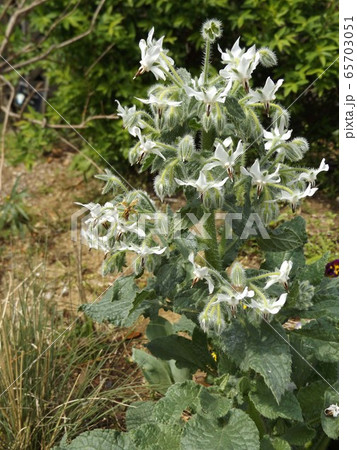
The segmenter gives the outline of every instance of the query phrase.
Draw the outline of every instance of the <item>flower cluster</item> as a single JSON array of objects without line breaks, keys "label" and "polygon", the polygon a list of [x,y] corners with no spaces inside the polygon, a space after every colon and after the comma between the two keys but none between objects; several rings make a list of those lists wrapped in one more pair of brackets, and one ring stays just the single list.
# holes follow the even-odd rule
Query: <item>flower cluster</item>
[{"label": "flower cluster", "polygon": [[[125,127],[136,141],[129,152],[129,161],[141,171],[149,169],[156,174],[154,188],[160,202],[182,190],[187,198],[186,211],[193,210],[203,216],[207,212],[219,209],[235,211],[236,205],[226,207],[233,197],[239,206],[249,199],[251,211],[261,215],[264,225],[277,218],[279,211],[278,205],[289,203],[294,212],[303,198],[312,196],[317,190],[316,184],[317,176],[329,168],[323,158],[318,169],[291,167],[290,163],[301,160],[309,145],[303,137],[292,138],[292,131],[289,127],[289,113],[275,100],[284,79],[274,81],[268,76],[263,87],[253,88],[252,76],[259,64],[267,68],[277,63],[274,53],[267,48],[257,49],[255,45],[245,50],[238,38],[230,49],[223,50],[218,46],[223,67],[213,75],[210,66],[211,46],[222,33],[219,21],[211,20],[204,24],[202,34],[205,41],[204,65],[200,77],[194,77],[185,69],[178,69],[164,46],[164,37],[154,39],[154,27],[150,30],[147,39],[139,42],[141,54],[140,67],[133,78],[150,71],[159,82],[149,89],[147,98],[135,98],[150,111],[139,110],[137,105],[125,107],[118,102],[117,113]],[[106,254],[115,255],[134,252],[139,260],[135,272],[140,273],[145,268],[151,272],[167,254],[191,263],[185,265],[190,274],[192,289],[202,289],[202,284],[207,286],[209,297],[200,316],[200,324],[205,330],[212,326],[218,331],[223,329],[227,317],[234,317],[240,309],[257,311],[265,317],[277,314],[287,301],[289,279],[293,262],[286,259],[276,271],[250,277],[236,259],[227,272],[222,269],[218,248],[217,231],[214,227],[210,242],[195,239],[189,252],[185,252],[172,237],[164,238],[156,236],[149,219],[162,209],[143,191],[124,192],[106,205],[88,204],[89,216],[85,223],[83,234],[90,247],[103,250]],[[204,256],[200,264],[194,260],[199,252]],[[144,226],[140,225],[140,216],[148,219]],[[182,227],[188,233],[189,227],[183,220]],[[259,283],[262,279],[266,282],[262,287]]]}]

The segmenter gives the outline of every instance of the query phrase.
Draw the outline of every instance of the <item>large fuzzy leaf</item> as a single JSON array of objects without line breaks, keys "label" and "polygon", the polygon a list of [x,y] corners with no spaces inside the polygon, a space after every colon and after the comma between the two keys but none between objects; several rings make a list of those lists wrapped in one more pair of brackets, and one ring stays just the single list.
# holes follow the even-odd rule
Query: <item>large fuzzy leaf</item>
[{"label": "large fuzzy leaf", "polygon": [[188,422],[184,429],[181,441],[181,450],[192,450],[200,448],[207,450],[259,450],[260,446],[259,441],[259,434],[254,422],[250,418],[247,414],[240,410],[235,409],[230,411],[229,416],[226,420],[209,419],[198,414],[190,420]]},{"label": "large fuzzy leaf", "polygon": [[285,333],[284,329],[277,323],[272,324],[262,323],[260,334],[253,326],[250,330],[249,336],[246,341],[246,349],[244,358],[240,365],[242,370],[247,370],[252,369],[262,375],[266,384],[271,390],[278,403],[286,390],[290,382],[291,368],[292,364],[290,350]]},{"label": "large fuzzy leaf", "polygon": [[267,388],[263,381],[258,380],[255,389],[248,394],[255,407],[264,417],[271,419],[275,419],[279,417],[292,420],[299,421],[303,420],[301,409],[298,401],[292,392],[288,391],[283,394],[279,403],[276,400],[269,388]]},{"label": "large fuzzy leaf", "polygon": [[286,222],[270,232],[268,230],[269,239],[257,239],[262,250],[272,252],[283,252],[295,249],[303,246],[307,241],[307,236],[305,226],[305,220],[299,216],[290,221]]},{"label": "large fuzzy leaf", "polygon": [[69,444],[61,444],[58,446],[54,447],[54,450],[96,450],[100,449],[113,450],[126,450],[130,448],[134,450],[136,448],[130,438],[126,433],[121,433],[114,430],[96,429],[94,430],[85,432],[81,434]]}]

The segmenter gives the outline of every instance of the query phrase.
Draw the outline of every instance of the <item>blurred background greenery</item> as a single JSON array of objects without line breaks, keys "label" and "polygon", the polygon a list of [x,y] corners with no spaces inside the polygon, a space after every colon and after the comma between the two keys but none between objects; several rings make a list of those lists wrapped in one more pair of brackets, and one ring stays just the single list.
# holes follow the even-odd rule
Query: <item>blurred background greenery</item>
[{"label": "blurred background greenery", "polygon": [[[245,47],[255,44],[259,47],[267,46],[276,52],[279,65],[267,71],[261,69],[254,74],[254,86],[263,85],[267,75],[285,80],[278,99],[286,107],[291,104],[292,126],[295,134],[305,136],[312,146],[306,160],[306,165],[315,165],[325,156],[331,168],[327,190],[335,197],[337,190],[338,96],[338,65],[333,63],[338,53],[338,2],[327,0],[237,0],[195,0],[175,2],[168,0],[46,0],[25,1],[26,5],[39,4],[20,15],[2,53],[24,78],[29,80],[43,92],[56,110],[72,125],[81,124],[78,130],[105,159],[123,173],[131,170],[127,161],[130,138],[114,118],[116,97],[125,105],[132,104],[134,96],[145,97],[146,88],[155,81],[151,73],[133,81],[140,57],[138,43],[154,25],[157,36],[165,35],[165,45],[178,66],[185,66],[198,74],[202,41],[199,29],[205,19],[215,17],[223,22],[224,32],[220,44],[221,48],[231,47],[238,36]],[[73,165],[84,172],[96,170],[91,161],[104,165],[97,154],[70,128],[52,128],[65,123],[51,107],[37,106],[33,100],[25,108],[16,106],[16,95],[21,89],[20,77],[4,61],[0,61],[0,72],[15,88],[15,100],[12,106],[11,133],[7,133],[8,158],[12,163],[23,162],[29,167],[43,154],[52,151],[54,146],[67,146],[65,138],[82,152],[73,159]],[[0,8],[0,44],[4,41],[10,18],[18,8],[15,1],[5,1]],[[9,90],[6,84],[2,83],[2,113]],[[216,67],[221,68],[217,50],[212,60]],[[87,120],[96,115],[111,116],[107,119]],[[83,153],[90,158],[83,158]]]}]

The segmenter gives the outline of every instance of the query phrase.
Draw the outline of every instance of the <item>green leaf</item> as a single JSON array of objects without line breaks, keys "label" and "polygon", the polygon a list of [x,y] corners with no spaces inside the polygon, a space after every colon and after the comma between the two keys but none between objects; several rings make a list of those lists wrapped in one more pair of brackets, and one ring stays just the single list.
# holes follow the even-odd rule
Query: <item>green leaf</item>
[{"label": "green leaf", "polygon": [[338,362],[338,353],[339,349],[338,340],[338,329],[329,321],[323,318],[312,321],[304,325],[300,330],[296,330],[292,332],[295,336],[302,338],[302,345],[305,353],[312,353],[319,361],[328,362]]},{"label": "green leaf", "polygon": [[146,333],[145,333],[147,337],[150,341],[156,338],[161,337],[167,336],[173,333],[173,327],[171,323],[167,320],[160,316],[158,316],[153,319],[151,319],[146,329]]},{"label": "green leaf", "polygon": [[303,446],[307,443],[311,441],[314,437],[316,433],[315,431],[307,426],[302,424],[298,424],[290,428],[280,437],[284,439],[290,443],[288,444],[299,446]]},{"label": "green leaf", "polygon": [[324,407],[321,413],[321,424],[324,431],[330,439],[338,439],[339,433],[339,417],[331,417],[325,415],[324,410],[333,404],[338,405],[339,403],[339,397],[338,393],[331,388],[328,388],[325,393],[324,398]]},{"label": "green leaf", "polygon": [[324,409],[324,394],[328,385],[323,381],[317,381],[312,383],[307,386],[300,388],[297,394],[297,397],[301,407],[304,419],[307,421],[315,418],[319,418],[322,410]]},{"label": "green leaf", "polygon": [[131,440],[132,440],[138,449],[143,450],[163,449],[178,450],[180,449],[181,427],[157,423],[142,424],[140,427],[129,432]]},{"label": "green leaf", "polygon": [[160,392],[164,393],[167,389],[172,383],[171,375],[171,371],[169,366],[167,362],[162,361],[147,353],[141,350],[137,349],[133,349],[133,360],[138,364],[142,371],[146,379],[151,386],[156,390]]},{"label": "green leaf", "polygon": [[303,246],[307,241],[307,236],[305,226],[305,220],[299,216],[289,221],[284,223],[275,229],[269,232],[269,239],[258,239],[258,243],[263,251],[278,252],[293,250]]},{"label": "green leaf", "polygon": [[165,297],[172,298],[175,294],[177,290],[177,286],[182,282],[185,276],[185,271],[180,265],[166,261],[166,263],[164,262],[154,273],[156,277],[156,281],[153,287],[158,295]]},{"label": "green leaf", "polygon": [[105,321],[117,326],[130,326],[135,322],[141,313],[139,309],[136,314],[130,315],[138,289],[135,283],[134,275],[120,278],[114,282],[112,286],[107,290],[99,302],[94,302],[90,304],[81,305],[80,310],[85,312],[90,317],[94,320],[100,323]]},{"label": "green leaf", "polygon": [[262,380],[258,380],[254,390],[249,393],[249,396],[257,410],[265,417],[269,419],[275,419],[279,417],[297,421],[303,421],[301,409],[298,401],[292,392],[288,391],[283,394],[279,403],[278,403],[270,390]]},{"label": "green leaf", "polygon": [[291,274],[291,276],[295,275],[296,271],[301,267],[305,267],[305,260],[303,248],[296,248],[298,249],[283,251],[285,252],[265,252],[265,262],[261,265],[261,269],[272,271],[275,271],[276,268],[280,268],[281,264],[285,261],[291,260],[293,263]]},{"label": "green leaf", "polygon": [[70,443],[66,445],[60,444],[60,446],[54,448],[58,450],[96,450],[100,449],[113,450],[127,450],[128,448],[135,449],[135,448],[129,436],[125,433],[121,433],[114,430],[97,429],[85,432],[81,434]]},{"label": "green leaf", "polygon": [[[174,359],[176,362],[178,368],[186,367],[194,370],[197,369],[203,369],[208,366],[214,366],[215,362],[208,350],[206,339],[202,340],[201,337],[204,333],[198,333],[194,334],[192,340],[176,335],[171,335],[155,339],[148,343],[147,346],[150,351],[153,355],[165,360]],[[197,326],[195,330],[198,330]]]},{"label": "green leaf", "polygon": [[319,260],[311,264],[305,266],[304,270],[302,270],[298,277],[303,280],[308,280],[311,284],[315,285],[319,285],[325,276],[325,267],[328,261],[329,256],[327,252],[326,254],[322,256]]},{"label": "green leaf", "polygon": [[208,389],[202,388],[199,397],[201,409],[200,407],[200,415],[213,418],[217,418],[225,416],[232,407],[232,401],[229,399],[220,395],[210,393]]},{"label": "green leaf", "polygon": [[196,450],[198,447],[206,450],[259,450],[259,433],[254,423],[247,414],[240,410],[235,409],[230,411],[229,416],[226,420],[220,419],[209,419],[198,414],[189,420],[184,429],[181,441],[181,450]]},{"label": "green leaf", "polygon": [[245,355],[245,349],[247,337],[247,332],[244,326],[237,320],[231,322],[229,326],[221,333],[220,338],[220,342],[224,351],[230,359],[238,365],[240,365]]},{"label": "green leaf", "polygon": [[273,438],[269,436],[264,436],[260,444],[260,450],[291,450],[291,447],[288,442],[280,438],[276,437]]},{"label": "green leaf", "polygon": [[126,427],[128,431],[136,428],[141,425],[145,423],[151,423],[156,421],[152,414],[153,409],[155,406],[155,402],[149,401],[138,401],[140,402],[135,402],[130,405],[127,410],[126,415]]},{"label": "green leaf", "polygon": [[301,310],[305,310],[311,307],[313,303],[312,302],[315,293],[315,289],[313,285],[307,280],[301,280],[295,279],[290,288],[289,287],[289,292],[287,306],[290,308]]},{"label": "green leaf", "polygon": [[167,391],[166,395],[156,403],[153,413],[156,420],[163,423],[180,423],[183,411],[188,410],[194,412],[196,412],[199,406],[199,397],[202,387],[192,381],[184,381],[186,382],[173,384]]},{"label": "green leaf", "polygon": [[241,369],[246,371],[250,369],[254,370],[262,375],[266,384],[271,390],[278,403],[286,390],[290,382],[291,368],[292,364],[290,350],[284,330],[280,324],[276,323],[268,325],[265,321],[261,326],[261,333],[259,334],[255,328],[251,327],[249,336],[246,341],[246,350],[244,358],[240,365]]}]

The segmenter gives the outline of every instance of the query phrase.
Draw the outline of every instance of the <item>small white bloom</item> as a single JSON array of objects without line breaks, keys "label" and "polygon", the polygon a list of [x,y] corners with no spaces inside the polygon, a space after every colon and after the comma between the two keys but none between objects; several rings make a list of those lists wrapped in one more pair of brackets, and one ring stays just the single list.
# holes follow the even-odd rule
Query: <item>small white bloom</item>
[{"label": "small white bloom", "polygon": [[232,50],[226,49],[226,52],[223,52],[220,46],[218,44],[218,50],[220,51],[223,65],[224,64],[238,64],[240,60],[244,53],[245,49],[240,48],[239,42],[240,40],[240,36],[236,41],[231,49]]},{"label": "small white bloom", "polygon": [[130,108],[122,106],[118,100],[114,100],[118,103],[117,111],[117,115],[122,118],[123,122],[123,127],[127,129],[129,133],[135,137],[139,136],[140,132],[140,128],[143,128],[143,125],[141,124],[140,115],[137,113],[135,105]]},{"label": "small white bloom", "polygon": [[218,89],[214,86],[207,88],[203,86],[203,79],[202,74],[196,85],[196,90],[186,85],[184,88],[188,96],[196,98],[196,100],[200,101],[206,104],[207,108],[207,115],[209,115],[211,108],[214,103],[224,103],[229,92],[232,86],[232,82],[230,80],[225,87]]},{"label": "small white bloom", "polygon": [[244,298],[250,298],[254,296],[254,291],[248,289],[248,287],[245,287],[243,291],[241,292],[230,290],[225,294],[218,294],[217,296],[217,300],[212,304],[223,303],[221,302],[227,303],[231,308],[233,313],[234,312],[235,312],[237,308],[238,304],[240,304]]},{"label": "small white bloom", "polygon": [[260,299],[258,302],[254,300],[251,300],[251,303],[246,306],[259,310],[264,314],[268,313],[273,314],[277,314],[284,305],[286,301],[287,297],[287,293],[285,293],[280,296],[278,300],[268,299],[265,298],[264,300]]},{"label": "small white bloom", "polygon": [[309,196],[310,197],[315,194],[315,192],[319,189],[317,188],[312,188],[310,183],[305,190],[306,191],[294,190],[291,193],[286,191],[281,191],[279,196],[277,200],[288,201],[291,205],[293,209],[294,210],[295,210],[301,199],[302,199]]},{"label": "small white bloom", "polygon": [[264,88],[259,88],[255,91],[251,92],[250,97],[248,104],[257,103],[255,102],[260,102],[264,103],[266,111],[269,112],[269,106],[270,102],[276,98],[275,95],[276,92],[282,84],[284,80],[283,79],[279,79],[276,84],[272,81],[270,77],[268,77],[265,84]]},{"label": "small white bloom", "polygon": [[315,184],[317,176],[320,172],[327,171],[329,170],[329,165],[325,163],[325,158],[323,158],[318,169],[312,169],[300,174],[297,181],[305,181],[309,182],[313,187]]},{"label": "small white bloom", "polygon": [[140,246],[133,244],[129,245],[123,244],[117,249],[120,251],[132,251],[144,258],[145,257],[149,255],[156,254],[160,255],[164,253],[167,247],[162,248],[157,246],[158,247],[149,247],[144,243]]},{"label": "small white bloom", "polygon": [[327,416],[331,416],[335,418],[337,418],[339,415],[339,406],[335,404],[331,404],[329,407],[324,410],[325,415]]},{"label": "small white bloom", "polygon": [[145,104],[150,104],[155,106],[159,109],[161,110],[168,106],[175,107],[182,105],[182,101],[172,101],[165,98],[159,98],[155,96],[152,94],[150,94],[149,99],[143,99],[135,97],[138,100]]},{"label": "small white bloom", "polygon": [[162,154],[158,148],[157,144],[155,142],[145,138],[141,133],[141,129],[136,129],[138,138],[139,136],[140,144],[140,154],[137,163],[140,163],[147,155],[151,154],[155,154],[159,156],[163,159],[166,160],[165,156]]},{"label": "small white bloom", "polygon": [[[270,150],[271,148],[276,146],[290,139],[292,132],[292,130],[284,130],[283,126],[275,126],[274,129],[273,128],[271,132],[265,130],[263,131],[264,137],[267,141],[264,146],[266,150]],[[276,152],[279,152],[278,148]]]},{"label": "small white bloom", "polygon": [[228,149],[232,144],[232,139],[229,137],[223,141],[223,145],[219,142],[215,144],[216,149],[213,159],[212,157],[213,162],[206,164],[203,168],[203,170],[210,170],[215,167],[219,166],[227,170],[228,175],[231,180],[233,179],[233,169],[237,159],[244,153],[243,145],[241,140],[239,141],[235,151],[233,153]]},{"label": "small white bloom", "polygon": [[200,280],[204,280],[207,282],[210,294],[212,293],[214,289],[214,285],[213,280],[210,274],[210,269],[206,267],[203,267],[195,263],[194,258],[194,254],[195,253],[191,252],[188,258],[191,263],[193,266],[193,272],[194,278],[192,284],[192,286],[198,282]]},{"label": "small white bloom", "polygon": [[287,289],[288,285],[289,275],[293,265],[293,263],[290,259],[289,261],[284,261],[281,266],[280,269],[276,268],[275,271],[279,274],[270,276],[268,281],[263,289],[267,289],[271,286],[276,283],[279,283],[283,285]]},{"label": "small white bloom", "polygon": [[[146,41],[143,39],[140,40],[139,45],[141,52],[140,68],[135,75],[134,78],[141,75],[145,72],[151,71],[154,75],[157,81],[159,79],[166,80],[166,76],[162,69],[163,67],[166,71],[168,69],[167,65],[163,59],[161,54],[166,52],[162,48],[164,36],[163,36],[157,41],[153,39],[154,28],[152,28],[149,33]],[[174,62],[170,57],[165,57],[169,60],[170,64],[173,64]]]},{"label": "small white bloom", "polygon": [[257,185],[258,190],[257,192],[259,197],[263,188],[266,184],[271,183],[275,184],[280,182],[280,178],[279,173],[280,167],[279,163],[274,173],[269,174],[267,170],[261,171],[260,166],[259,160],[257,158],[254,163],[248,171],[245,167],[241,167],[241,173],[252,178],[253,185]]},{"label": "small white bloom", "polygon": [[259,62],[260,56],[256,51],[255,45],[253,46],[246,52],[242,54],[242,51],[239,47],[239,42],[234,51],[233,52],[233,47],[229,53],[228,49],[226,54],[222,53],[222,62],[227,65],[225,69],[220,70],[220,75],[224,78],[228,79],[233,82],[234,81],[238,81],[242,82],[244,89],[249,93],[249,80],[251,77],[253,72],[257,66]]},{"label": "small white bloom", "polygon": [[197,189],[201,196],[206,192],[212,188],[221,189],[228,179],[228,177],[221,181],[207,181],[207,177],[203,171],[201,171],[199,176],[197,180],[191,180],[183,181],[176,178],[175,179],[176,183],[182,186],[191,186]]}]

